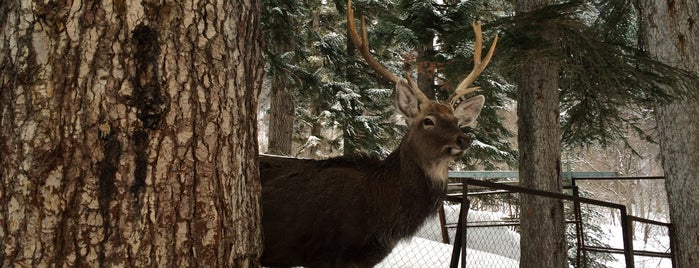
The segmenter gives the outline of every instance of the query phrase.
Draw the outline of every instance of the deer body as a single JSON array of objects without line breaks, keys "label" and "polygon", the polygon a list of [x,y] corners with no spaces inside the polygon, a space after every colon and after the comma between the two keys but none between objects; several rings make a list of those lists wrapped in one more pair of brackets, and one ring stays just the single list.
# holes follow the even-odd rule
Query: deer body
[{"label": "deer body", "polygon": [[[265,243],[262,259],[263,265],[276,266],[299,265],[309,267],[371,267],[381,261],[401,239],[412,235],[428,216],[435,211],[444,192],[444,188],[434,186],[420,170],[396,170],[403,164],[399,153],[393,153],[383,161],[366,157],[333,159],[320,161],[261,157],[261,174],[263,178],[271,173],[281,175],[268,181],[263,181],[262,206],[264,212],[262,220]],[[280,168],[294,166],[293,170],[288,168],[284,175],[277,173]],[[304,173],[291,174],[300,167]],[[265,171],[270,169],[278,171]]]},{"label": "deer body", "polygon": [[[268,156],[260,156],[260,175],[262,179],[262,220],[265,242],[262,258],[263,265],[276,266],[300,265],[312,267],[371,267],[382,260],[401,239],[411,236],[440,205],[446,189],[447,175],[447,165],[471,144],[457,125],[455,116],[444,113],[445,118],[438,118],[434,115],[427,115],[435,126],[443,122],[443,127],[425,126],[422,121],[412,125],[397,149],[383,160],[369,157],[343,157],[325,160],[298,159]],[[437,151],[423,149],[433,144],[418,142],[431,134],[431,140],[450,140]],[[445,105],[434,104],[439,111],[451,111]],[[414,157],[424,151],[424,157]],[[433,131],[424,131],[429,127]]]},{"label": "deer body", "polygon": [[[260,160],[262,223],[264,245],[261,263],[266,266],[347,267],[372,267],[386,257],[400,240],[410,237],[428,217],[437,211],[445,194],[448,177],[448,165],[456,158],[462,156],[472,143],[459,128],[476,120],[486,99],[482,96],[468,97],[468,93],[476,90],[465,88],[474,80],[487,64],[494,50],[495,41],[482,64],[480,57],[481,41],[479,25],[473,24],[477,35],[474,70],[462,81],[446,104],[429,100],[407,75],[405,80],[393,75],[371,57],[367,44],[360,41],[354,23],[352,5],[348,2],[348,25],[351,38],[371,67],[384,77],[395,83],[396,104],[408,121],[408,129],[398,148],[382,160],[364,156],[336,158],[325,160],[298,159],[261,155]],[[362,31],[366,40],[366,30],[362,19]]]}]

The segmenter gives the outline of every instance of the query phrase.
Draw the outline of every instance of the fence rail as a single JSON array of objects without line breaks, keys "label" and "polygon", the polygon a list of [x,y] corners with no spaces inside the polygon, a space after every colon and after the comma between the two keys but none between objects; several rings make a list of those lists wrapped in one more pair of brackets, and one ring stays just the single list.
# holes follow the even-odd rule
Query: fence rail
[{"label": "fence rail", "polygon": [[[456,183],[451,183],[449,188],[450,192],[447,197],[447,201],[461,204],[457,225],[450,224],[440,220],[442,224],[442,236],[448,244],[448,228],[456,227],[450,267],[457,268],[459,261],[464,268],[466,264],[466,229],[480,227],[507,226],[518,226],[518,220],[514,219],[506,221],[469,224],[467,218],[470,205],[469,197],[498,194],[514,193],[532,195],[569,201],[574,204],[574,219],[568,222],[576,225],[576,241],[578,253],[576,263],[577,268],[584,266],[584,258],[588,252],[596,252],[618,254],[623,254],[626,267],[634,268],[634,256],[641,256],[663,258],[669,258],[674,266],[675,261],[673,252],[658,252],[642,250],[634,250],[632,232],[634,222],[659,226],[667,228],[670,239],[670,248],[672,248],[673,232],[671,224],[628,215],[626,206],[610,202],[588,198],[580,197],[576,181],[585,180],[617,180],[664,179],[660,176],[644,177],[615,177],[614,172],[576,172],[564,174],[564,177],[570,178],[571,185],[564,188],[572,190],[572,195],[538,190],[518,186],[516,181],[507,181],[503,183],[499,183],[474,179],[475,178],[517,178],[516,172],[480,172],[450,172],[450,178]],[[585,245],[583,225],[580,204],[585,204],[604,207],[618,210],[620,215],[623,241],[623,248],[608,248]],[[440,210],[440,219],[443,219],[444,210]],[[481,192],[472,192],[477,189]]]}]

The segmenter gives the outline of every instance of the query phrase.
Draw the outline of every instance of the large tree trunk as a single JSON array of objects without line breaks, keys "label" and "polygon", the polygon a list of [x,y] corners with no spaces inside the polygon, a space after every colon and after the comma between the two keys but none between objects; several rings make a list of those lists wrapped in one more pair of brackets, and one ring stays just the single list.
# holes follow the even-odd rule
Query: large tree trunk
[{"label": "large tree trunk", "polygon": [[[559,122],[558,63],[535,53],[528,53],[527,62],[521,64],[517,82],[518,94],[518,140],[520,157],[519,162],[519,172],[520,184],[525,187],[561,193],[560,148],[561,135]],[[553,199],[521,194],[521,252],[520,267],[568,267],[565,233],[564,214],[562,201]],[[517,0],[517,12],[527,12],[550,5],[550,1],[543,0]],[[554,40],[555,33],[547,33],[542,36],[545,40]]]},{"label": "large tree trunk", "polygon": [[141,1],[53,1],[46,5],[36,2],[2,1],[0,5],[0,65],[2,90],[0,97],[0,266],[171,267],[193,266],[256,267],[261,249],[258,198],[260,192],[257,163],[256,120],[256,101],[262,77],[259,17],[260,5],[253,1],[220,2],[208,1],[181,2]]},{"label": "large tree trunk", "polygon": [[[676,267],[699,267],[699,178],[699,121],[699,105],[696,100],[681,100],[657,107],[656,112],[661,153],[663,162],[671,221],[674,226],[674,243],[673,251],[676,257]],[[695,0],[663,1],[653,0],[642,0],[640,5],[644,39],[647,51],[662,62],[699,74],[699,3]],[[699,85],[695,85],[695,90],[699,91]]]}]

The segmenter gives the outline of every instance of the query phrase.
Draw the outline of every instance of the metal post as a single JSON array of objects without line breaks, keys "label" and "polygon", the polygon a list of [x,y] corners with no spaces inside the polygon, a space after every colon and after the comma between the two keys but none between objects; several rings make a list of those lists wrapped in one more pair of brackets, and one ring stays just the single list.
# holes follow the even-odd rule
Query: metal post
[{"label": "metal post", "polygon": [[[459,217],[458,221],[455,235],[454,242],[450,264],[450,268],[458,268],[459,258],[460,253],[461,251],[462,241],[460,238],[462,234],[462,229],[464,228],[462,223],[462,219],[463,218]],[[461,207],[460,211],[464,209],[465,208]]]},{"label": "metal post", "polygon": [[[584,237],[583,222],[581,210],[581,206],[579,201],[576,200],[573,202],[574,206],[574,211],[576,234],[577,251],[576,258],[576,267],[587,267],[586,258],[586,254],[584,248]],[[573,196],[579,197],[579,189],[575,184],[573,179],[572,181],[572,186]]]},{"label": "metal post", "polygon": [[468,221],[467,217],[468,215],[468,211],[470,208],[470,201],[467,196],[468,190],[468,185],[465,180],[462,184],[462,194],[463,192],[462,198],[460,214],[460,219],[463,225],[463,229],[460,237],[462,246],[461,249],[462,252],[461,257],[462,268],[466,268],[467,246],[467,232],[468,228],[467,227]]},{"label": "metal post", "polygon": [[632,238],[633,227],[632,223],[627,214],[626,206],[619,209],[620,211],[621,217],[622,233],[624,249],[625,260],[627,268],[634,268],[633,243],[633,236]]},{"label": "metal post", "polygon": [[676,238],[675,237],[674,224],[671,224],[667,226],[668,230],[669,241],[670,251],[670,256],[671,264],[673,268],[677,267],[677,263],[678,263],[677,259],[676,248],[675,249],[676,244],[673,242]]},{"label": "metal post", "polygon": [[460,259],[462,264],[461,267],[465,267],[466,263],[467,237],[466,232],[467,218],[470,202],[467,196],[468,189],[467,184],[467,179],[463,179],[462,184],[462,196],[458,222],[456,232],[454,239],[454,244],[449,268],[458,268],[458,264]]},{"label": "metal post", "polygon": [[443,243],[448,244],[450,244],[450,241],[448,233],[447,226],[446,217],[444,207],[444,202],[440,207],[438,212],[441,230],[442,239]]}]

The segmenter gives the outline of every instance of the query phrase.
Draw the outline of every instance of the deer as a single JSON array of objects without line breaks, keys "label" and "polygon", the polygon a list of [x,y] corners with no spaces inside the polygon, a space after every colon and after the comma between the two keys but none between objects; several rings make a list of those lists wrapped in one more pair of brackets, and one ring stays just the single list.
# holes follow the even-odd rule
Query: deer
[{"label": "deer", "polygon": [[260,162],[262,225],[264,244],[260,261],[263,266],[276,267],[302,266],[307,267],[372,267],[384,259],[401,240],[411,237],[427,218],[435,214],[442,202],[446,192],[449,165],[469,148],[472,142],[459,127],[471,124],[478,118],[486,98],[481,95],[471,96],[479,87],[469,87],[486,67],[493,54],[497,40],[496,36],[485,58],[481,59],[482,35],[480,22],[472,24],[476,36],[473,70],[459,84],[445,103],[430,100],[417,86],[408,73],[402,78],[392,73],[372,56],[369,48],[364,16],[361,20],[361,39],[354,21],[354,11],[349,0],[347,14],[348,35],[372,70],[395,84],[394,94],[397,107],[406,119],[408,128],[397,148],[382,160],[367,156],[346,156],[321,160],[303,159],[266,155],[259,155]]}]

